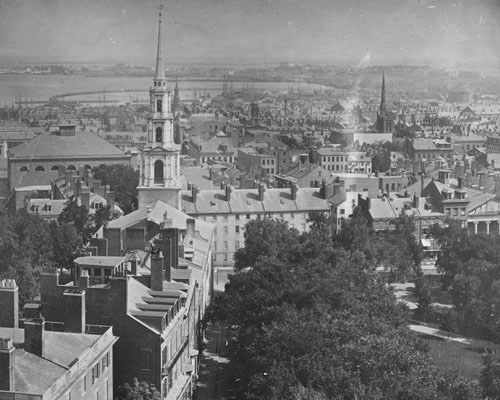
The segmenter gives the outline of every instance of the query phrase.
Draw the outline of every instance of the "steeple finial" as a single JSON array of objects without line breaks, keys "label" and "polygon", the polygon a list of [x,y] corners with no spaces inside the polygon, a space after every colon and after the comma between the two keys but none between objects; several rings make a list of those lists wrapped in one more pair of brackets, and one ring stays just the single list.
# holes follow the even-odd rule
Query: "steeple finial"
[{"label": "steeple finial", "polygon": [[386,112],[385,95],[385,72],[383,72],[382,83],[381,97],[380,108],[380,116],[386,116]]},{"label": "steeple finial", "polygon": [[161,39],[162,27],[162,15],[163,5],[159,5],[159,16],[158,39],[158,44],[157,51],[156,64],[155,79],[165,79],[165,74],[163,62],[162,57],[162,43]]}]

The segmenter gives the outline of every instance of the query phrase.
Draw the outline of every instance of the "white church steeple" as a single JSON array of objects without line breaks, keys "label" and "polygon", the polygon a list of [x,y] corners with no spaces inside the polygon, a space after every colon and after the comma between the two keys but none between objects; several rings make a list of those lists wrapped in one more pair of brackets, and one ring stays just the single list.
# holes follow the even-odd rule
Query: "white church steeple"
[{"label": "white church steeple", "polygon": [[180,191],[183,182],[180,167],[180,145],[174,142],[174,132],[171,93],[167,83],[163,61],[162,36],[162,6],[160,6],[158,29],[158,38],[155,74],[152,86],[149,91],[150,95],[150,116],[148,120],[148,133],[146,146],[141,154],[140,165],[140,180],[138,189],[139,207],[149,204],[157,200],[162,200],[176,207],[180,207]]}]

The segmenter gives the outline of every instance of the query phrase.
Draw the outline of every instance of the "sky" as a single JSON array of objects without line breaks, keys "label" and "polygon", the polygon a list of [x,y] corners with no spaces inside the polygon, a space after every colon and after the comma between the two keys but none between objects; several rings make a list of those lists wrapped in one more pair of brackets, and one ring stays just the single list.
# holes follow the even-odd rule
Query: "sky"
[{"label": "sky", "polygon": [[16,62],[91,62],[101,60],[147,65],[153,65],[156,48],[158,9],[160,2],[164,7],[164,63],[264,64],[282,62],[364,65],[411,64],[443,67],[500,68],[500,0],[201,0],[0,0],[0,64]]}]

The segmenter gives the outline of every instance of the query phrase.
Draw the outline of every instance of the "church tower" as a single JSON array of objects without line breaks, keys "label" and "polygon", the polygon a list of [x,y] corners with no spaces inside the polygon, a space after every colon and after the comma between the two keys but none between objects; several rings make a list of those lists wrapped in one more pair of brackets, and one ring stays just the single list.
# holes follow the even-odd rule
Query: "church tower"
[{"label": "church tower", "polygon": [[174,142],[174,132],[171,93],[166,81],[162,55],[162,9],[160,5],[157,51],[155,75],[153,81],[153,85],[150,89],[150,115],[148,121],[147,143],[140,156],[140,179],[138,189],[138,202],[139,208],[160,200],[180,209],[180,194],[183,184],[183,177],[180,170],[180,146]]},{"label": "church tower", "polygon": [[377,115],[377,120],[376,125],[378,133],[388,133],[393,131],[393,118],[388,115],[386,105],[385,81],[385,75],[383,72],[382,83],[381,98],[379,111]]}]

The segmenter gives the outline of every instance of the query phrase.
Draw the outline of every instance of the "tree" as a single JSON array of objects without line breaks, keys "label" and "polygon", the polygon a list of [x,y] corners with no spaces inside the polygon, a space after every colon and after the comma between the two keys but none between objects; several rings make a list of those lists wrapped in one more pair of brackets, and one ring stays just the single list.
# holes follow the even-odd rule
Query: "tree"
[{"label": "tree", "polygon": [[93,172],[95,179],[100,179],[102,184],[109,185],[111,191],[115,192],[115,198],[124,212],[126,215],[137,208],[137,191],[136,189],[139,183],[139,177],[137,172],[129,166],[120,164],[110,165],[105,165],[103,164],[95,168]]},{"label": "tree", "polygon": [[57,224],[54,220],[50,224],[50,229],[52,240],[52,261],[54,262],[54,266],[60,269],[62,274],[63,269],[69,269],[73,267],[73,260],[81,253],[83,242],[81,236],[78,234],[74,225],[67,223]]},{"label": "tree", "polygon": [[68,224],[72,224],[84,243],[88,242],[96,229],[93,223],[93,219],[89,215],[89,213],[85,206],[78,204],[77,200],[73,197],[71,197],[66,204],[65,208],[62,211],[58,218],[58,223],[61,225]]},{"label": "tree", "polygon": [[429,286],[426,279],[422,276],[416,278],[415,283],[415,291],[417,299],[417,314],[425,318],[431,308],[432,298]]},{"label": "tree", "polygon": [[378,152],[372,159],[372,170],[374,171],[385,172],[390,169],[391,165],[390,157],[390,153],[386,151],[381,151],[383,152]]},{"label": "tree", "polygon": [[483,364],[483,368],[480,375],[480,385],[481,383],[483,397],[489,399],[496,399],[500,398],[500,360],[497,355],[493,354],[489,354],[484,357]]},{"label": "tree", "polygon": [[[378,249],[388,237],[376,235],[368,229],[351,226],[345,235],[331,239],[304,233],[300,234],[275,221],[251,221],[245,242],[249,247],[240,252],[240,267],[230,279],[225,291],[216,298],[211,313],[211,318],[230,325],[238,325],[236,351],[233,357],[241,384],[237,396],[249,399],[293,400],[298,398],[367,399],[478,399],[468,381],[454,380],[450,386],[443,385],[442,376],[430,362],[425,345],[406,328],[405,308],[397,302],[392,292],[376,273],[374,267],[378,261]],[[365,242],[354,245],[347,240],[357,229],[364,234]],[[320,246],[331,246],[327,252],[315,251],[314,238],[320,240]],[[322,223],[313,223],[313,231],[321,232]],[[291,245],[284,244],[284,239],[291,239]]]},{"label": "tree", "polygon": [[144,381],[139,382],[137,378],[133,378],[132,386],[127,383],[126,382],[123,386],[119,386],[117,390],[118,399],[123,400],[160,400],[160,392],[156,389],[155,385],[149,383]]},{"label": "tree", "polygon": [[[238,249],[234,256],[235,264],[235,270],[241,270],[250,267],[260,259],[277,257],[281,259],[287,259],[291,250],[299,244],[299,236],[298,231],[289,229],[286,222],[264,219],[262,220],[251,220],[245,226],[245,230],[244,234],[245,244],[243,248]],[[282,250],[287,249],[287,251]]]}]

